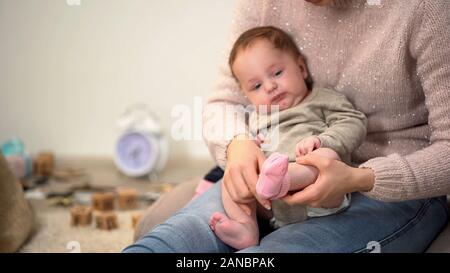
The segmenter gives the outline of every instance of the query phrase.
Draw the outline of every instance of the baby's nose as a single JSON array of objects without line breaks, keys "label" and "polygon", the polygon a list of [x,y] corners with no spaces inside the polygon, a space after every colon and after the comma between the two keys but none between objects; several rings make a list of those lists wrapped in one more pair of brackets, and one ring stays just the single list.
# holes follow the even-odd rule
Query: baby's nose
[{"label": "baby's nose", "polygon": [[276,82],[272,81],[269,81],[267,84],[266,89],[268,93],[269,91],[269,93],[276,89],[277,87],[277,86]]}]

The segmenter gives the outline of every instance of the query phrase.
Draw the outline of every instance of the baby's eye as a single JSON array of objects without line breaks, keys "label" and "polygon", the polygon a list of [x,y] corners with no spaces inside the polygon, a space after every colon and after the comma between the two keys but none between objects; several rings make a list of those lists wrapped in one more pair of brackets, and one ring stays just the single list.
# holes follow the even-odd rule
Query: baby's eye
[{"label": "baby's eye", "polygon": [[252,88],[251,90],[258,90],[261,86],[261,84],[257,83],[259,84],[255,84]]},{"label": "baby's eye", "polygon": [[282,70],[278,70],[274,73],[275,76],[279,76],[284,72]]}]

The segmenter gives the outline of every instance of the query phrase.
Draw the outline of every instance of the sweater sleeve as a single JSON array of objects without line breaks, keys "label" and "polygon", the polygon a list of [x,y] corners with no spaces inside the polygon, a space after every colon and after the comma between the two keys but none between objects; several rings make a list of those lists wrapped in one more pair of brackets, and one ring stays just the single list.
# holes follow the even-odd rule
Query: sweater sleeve
[{"label": "sweater sleeve", "polygon": [[246,107],[249,103],[241,92],[239,87],[232,75],[228,65],[228,56],[234,42],[241,33],[251,28],[261,25],[263,20],[263,8],[267,1],[253,0],[238,0],[231,29],[231,33],[229,39],[229,43],[224,52],[220,67],[218,80],[213,93],[209,98],[203,110],[203,137],[208,147],[211,154],[219,166],[224,167],[226,163],[226,151],[229,144],[233,138],[238,135],[247,133],[247,125],[245,121]]},{"label": "sweater sleeve", "polygon": [[378,157],[363,163],[360,167],[373,169],[375,176],[375,185],[369,192],[364,192],[367,196],[384,201],[395,201],[426,198],[450,194],[450,61],[450,1],[423,1],[416,10],[415,20],[411,27],[409,46],[409,53],[416,63],[416,70],[410,73],[417,73],[425,95],[425,105],[429,113],[428,122],[430,129],[430,146],[407,155],[392,154],[386,157]]},{"label": "sweater sleeve", "polygon": [[331,148],[338,153],[341,158],[345,158],[361,145],[366,135],[366,131],[367,119],[363,113],[355,109],[351,103],[347,100],[345,96],[338,94],[331,100],[328,98],[329,103],[326,103],[330,106],[325,107],[323,111],[328,128],[318,136],[321,142],[321,147],[326,147]]}]

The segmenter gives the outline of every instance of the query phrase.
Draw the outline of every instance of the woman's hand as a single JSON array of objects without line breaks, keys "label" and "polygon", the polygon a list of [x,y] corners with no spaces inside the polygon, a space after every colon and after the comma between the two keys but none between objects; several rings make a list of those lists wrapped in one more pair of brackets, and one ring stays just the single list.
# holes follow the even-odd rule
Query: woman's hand
[{"label": "woman's hand", "polygon": [[257,145],[255,141],[248,138],[242,139],[236,137],[229,145],[227,151],[227,162],[224,174],[223,182],[231,197],[236,203],[249,203],[257,199],[260,204],[267,208],[271,205],[269,200],[261,199],[256,193],[256,185],[259,174],[259,171],[266,158],[263,153]]},{"label": "woman's hand", "polygon": [[374,172],[370,169],[363,169],[351,167],[340,161],[318,156],[313,154],[309,154],[305,156],[297,158],[297,163],[316,167],[320,171],[316,182],[308,186],[302,190],[294,193],[283,198],[284,201],[291,205],[297,204],[304,205],[308,205],[312,207],[320,207],[327,208],[332,207],[336,200],[342,200],[346,193],[358,191],[369,191],[373,186],[375,179]]}]

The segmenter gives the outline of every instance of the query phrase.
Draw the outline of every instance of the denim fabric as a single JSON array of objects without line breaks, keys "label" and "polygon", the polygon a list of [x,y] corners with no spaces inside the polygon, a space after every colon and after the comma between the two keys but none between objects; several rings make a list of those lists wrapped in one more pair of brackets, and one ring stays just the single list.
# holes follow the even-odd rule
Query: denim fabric
[{"label": "denim fabric", "polygon": [[[353,193],[350,208],[340,213],[324,217],[312,218],[303,222],[291,224],[271,232],[262,238],[259,246],[252,247],[239,251],[247,253],[292,252],[298,253],[317,252],[368,252],[372,251],[389,252],[423,252],[444,227],[448,220],[448,208],[444,197],[428,199],[389,203],[373,200],[359,193]],[[221,203],[220,182],[175,214],[164,223],[159,225],[145,236],[132,245],[123,250],[128,253],[139,252],[218,252],[222,253],[235,251],[218,239],[210,229],[208,221],[214,211],[224,211]]]}]

